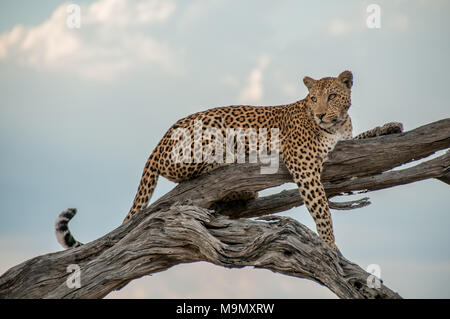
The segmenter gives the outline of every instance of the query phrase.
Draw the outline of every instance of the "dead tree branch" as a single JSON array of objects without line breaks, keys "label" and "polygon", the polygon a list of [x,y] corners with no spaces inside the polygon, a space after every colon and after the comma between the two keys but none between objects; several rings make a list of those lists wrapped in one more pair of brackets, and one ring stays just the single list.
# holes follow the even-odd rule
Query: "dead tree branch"
[{"label": "dead tree branch", "polygon": [[[328,247],[316,234],[291,218],[277,217],[266,217],[262,220],[250,220],[241,217],[262,216],[279,212],[303,204],[295,189],[239,203],[231,202],[223,203],[217,202],[229,193],[237,191],[258,191],[290,182],[291,178],[285,167],[281,166],[277,174],[261,175],[259,164],[240,164],[221,168],[193,180],[182,183],[125,224],[106,235],[81,247],[35,257],[12,268],[0,277],[0,298],[99,298],[139,277],[165,270],[176,264],[200,261],[206,261],[229,268],[238,268],[249,266],[264,268],[287,275],[310,279],[326,286],[341,298],[400,298],[398,294],[381,284],[379,288],[371,288],[367,283],[368,273]],[[326,191],[329,197],[349,192],[376,190],[430,178],[436,178],[448,183],[450,167],[450,154],[448,153],[409,168],[398,170],[391,169],[406,163],[426,157],[436,152],[450,147],[450,118],[417,128],[408,132],[367,139],[340,142],[330,156],[322,175]],[[72,263],[81,267],[81,287],[72,289],[66,285],[67,267]],[[347,203],[343,206],[366,205],[368,199],[363,199],[358,203]]]}]

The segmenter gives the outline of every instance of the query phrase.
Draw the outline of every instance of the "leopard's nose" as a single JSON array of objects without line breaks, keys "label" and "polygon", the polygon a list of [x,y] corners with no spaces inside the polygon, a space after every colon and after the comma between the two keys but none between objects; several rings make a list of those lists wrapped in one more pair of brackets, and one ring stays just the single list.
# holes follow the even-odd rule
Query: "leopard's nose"
[{"label": "leopard's nose", "polygon": [[320,113],[322,114],[317,114],[317,116],[320,120],[324,119],[322,118],[327,114],[325,113]]}]

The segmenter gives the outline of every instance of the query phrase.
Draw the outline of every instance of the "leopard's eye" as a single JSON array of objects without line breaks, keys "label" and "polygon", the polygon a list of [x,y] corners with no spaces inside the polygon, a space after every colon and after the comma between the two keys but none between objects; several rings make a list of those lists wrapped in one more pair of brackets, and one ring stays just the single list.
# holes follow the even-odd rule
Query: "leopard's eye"
[{"label": "leopard's eye", "polygon": [[311,99],[313,102],[317,102],[317,98],[313,96],[312,95]]},{"label": "leopard's eye", "polygon": [[333,100],[336,96],[336,94],[332,93],[334,94],[330,94],[328,97],[328,101],[329,101]]}]

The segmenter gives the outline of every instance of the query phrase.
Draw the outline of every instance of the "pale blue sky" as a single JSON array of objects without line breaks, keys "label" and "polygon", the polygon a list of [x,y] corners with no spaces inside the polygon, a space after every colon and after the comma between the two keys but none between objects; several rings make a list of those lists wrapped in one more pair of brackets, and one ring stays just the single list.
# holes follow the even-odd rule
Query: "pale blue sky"
[{"label": "pale blue sky", "polygon": [[[0,188],[0,273],[23,260],[60,249],[53,235],[54,218],[66,207],[78,207],[79,213],[70,225],[77,239],[84,242],[95,239],[119,226],[132,202],[146,158],[171,124],[185,115],[215,106],[243,103],[258,105],[284,104],[303,98],[307,92],[300,80],[306,75],[314,77],[335,76],[347,68],[354,73],[351,114],[356,134],[389,121],[401,121],[408,130],[449,116],[448,85],[450,46],[449,1],[377,1],[381,9],[381,29],[368,29],[365,22],[368,1],[189,1],[81,1],[81,29],[66,28],[66,5],[59,1],[34,2],[0,0],[0,7]],[[345,256],[363,267],[375,263],[380,265],[384,282],[405,297],[450,297],[449,187],[439,181],[430,180],[368,194],[374,204],[361,210],[333,213],[337,243]],[[334,297],[326,289],[315,284],[259,270],[227,270],[203,264],[177,266],[167,272],[139,280],[112,296],[125,297]],[[285,213],[314,229],[314,223],[304,207]],[[173,187],[172,183],[160,179],[153,201]],[[207,281],[191,280],[200,273]]]}]

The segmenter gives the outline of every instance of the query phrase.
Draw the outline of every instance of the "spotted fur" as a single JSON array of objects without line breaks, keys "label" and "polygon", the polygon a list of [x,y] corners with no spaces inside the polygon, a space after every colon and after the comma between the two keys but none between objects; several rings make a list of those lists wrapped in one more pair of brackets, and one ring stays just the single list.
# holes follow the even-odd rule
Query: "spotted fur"
[{"label": "spotted fur", "polygon": [[68,224],[70,220],[74,217],[77,211],[75,208],[70,208],[61,212],[58,216],[55,222],[55,232],[57,240],[64,248],[77,247],[83,244],[75,240],[68,228]]},{"label": "spotted fur", "polygon": [[402,123],[396,122],[390,122],[380,127],[380,126],[376,127],[372,129],[362,133],[353,138],[356,139],[364,139],[371,138],[379,136],[386,135],[394,134],[403,132],[403,127]]},{"label": "spotted fur", "polygon": [[[336,248],[332,222],[327,197],[320,179],[323,161],[339,140],[353,137],[351,120],[347,112],[351,104],[351,88],[354,80],[351,71],[344,71],[337,77],[327,77],[317,80],[305,76],[303,81],[309,92],[306,98],[287,105],[271,106],[259,106],[237,105],[215,108],[196,113],[179,120],[168,130],[149,157],[145,165],[140,183],[130,211],[123,222],[127,222],[131,217],[147,206],[160,175],[174,182],[179,182],[194,178],[216,168],[222,164],[202,162],[176,163],[171,159],[171,151],[178,140],[184,137],[182,133],[177,133],[177,128],[184,128],[193,137],[197,129],[205,133],[212,128],[219,129],[225,137],[227,129],[267,128],[270,140],[270,128],[278,128],[280,133],[280,157],[292,175],[294,182],[298,185],[299,192],[316,224],[317,232],[324,241]],[[191,144],[191,156],[200,155],[201,150],[199,145]],[[64,245],[69,246],[79,244],[70,236]],[[245,139],[247,151],[250,142],[255,137],[249,136]],[[202,146],[208,145],[213,140],[203,139]],[[201,128],[195,126],[196,121],[201,121]],[[246,194],[247,198],[252,198],[252,194]]]}]

